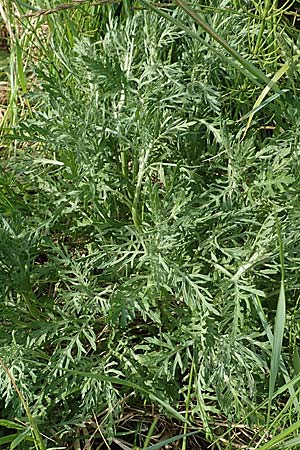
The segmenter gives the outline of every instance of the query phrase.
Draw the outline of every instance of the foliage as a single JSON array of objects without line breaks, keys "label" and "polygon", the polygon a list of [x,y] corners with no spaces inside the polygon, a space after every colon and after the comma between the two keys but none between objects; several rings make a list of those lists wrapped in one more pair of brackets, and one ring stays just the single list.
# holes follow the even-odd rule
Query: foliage
[{"label": "foliage", "polygon": [[[117,423],[128,400],[131,406],[150,399],[170,415],[201,428],[211,440],[218,435],[213,426],[216,416],[225,416],[231,424],[242,421],[252,427],[259,426],[271,435],[298,419],[297,384],[273,398],[275,383],[282,385],[299,372],[296,364],[299,290],[299,137],[298,64],[295,55],[297,33],[285,20],[280,9],[272,6],[269,16],[259,15],[260,5],[252,1],[247,9],[238,2],[206,2],[211,14],[205,18],[239,53],[271,78],[288,62],[287,74],[277,82],[282,95],[260,105],[245,135],[246,120],[263,88],[254,82],[217,42],[209,40],[203,30],[179,8],[168,9],[172,22],[148,10],[124,11],[119,18],[111,6],[83,36],[76,32],[81,13],[62,12],[59,21],[49,16],[49,51],[41,46],[38,50],[48,58],[26,73],[34,78],[36,87],[28,89],[25,100],[31,106],[24,119],[12,122],[6,148],[13,142],[15,154],[3,161],[0,176],[1,189],[0,257],[1,297],[0,356],[24,395],[41,430],[59,440],[95,416],[101,418],[101,433],[110,441],[115,435]],[[0,372],[3,417],[8,420],[23,414],[18,397],[5,371]],[[279,315],[285,291],[287,310],[286,321]],[[194,39],[180,28],[179,21],[202,39]],[[69,34],[59,34],[67,13]],[[284,414],[280,415],[281,401],[288,401]],[[277,309],[277,316],[274,340],[271,336]],[[267,423],[268,400],[271,421]],[[262,35],[255,44],[255,34]]]}]

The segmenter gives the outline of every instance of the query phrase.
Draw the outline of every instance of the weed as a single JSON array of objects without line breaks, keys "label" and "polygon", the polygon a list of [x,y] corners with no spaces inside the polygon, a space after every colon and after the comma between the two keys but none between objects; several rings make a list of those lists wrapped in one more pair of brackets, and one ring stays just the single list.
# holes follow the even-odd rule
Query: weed
[{"label": "weed", "polygon": [[[298,444],[298,404],[296,351],[298,342],[291,330],[297,330],[297,306],[299,302],[299,199],[299,124],[297,34],[284,19],[285,9],[257,2],[207,2],[202,6],[176,2],[185,8],[164,7],[138,8],[126,2],[118,17],[114,6],[80,5],[60,11],[59,5],[48,5],[49,14],[28,15],[25,3],[19,5],[28,42],[14,25],[14,72],[18,81],[7,109],[17,113],[6,117],[6,150],[0,176],[1,190],[0,199],[1,357],[27,402],[42,431],[48,429],[58,444],[78,435],[96,416],[103,444],[124,443],[118,427],[125,408],[151,402],[156,409],[147,429],[136,431],[132,447],[159,448],[155,432],[161,412],[183,428],[161,440],[165,445],[180,441],[181,449],[191,448],[200,429],[217,448],[230,448],[242,425],[250,429],[245,445],[267,449],[281,442],[287,449]],[[0,389],[3,400],[3,417],[10,421],[22,413],[16,393],[4,372],[0,374]],[[36,45],[35,56],[29,52],[28,41]],[[44,41],[39,34],[43,23],[46,34]],[[10,24],[18,14],[10,10]],[[33,8],[45,10],[45,6],[35,3]],[[38,64],[36,55],[45,55]]]}]

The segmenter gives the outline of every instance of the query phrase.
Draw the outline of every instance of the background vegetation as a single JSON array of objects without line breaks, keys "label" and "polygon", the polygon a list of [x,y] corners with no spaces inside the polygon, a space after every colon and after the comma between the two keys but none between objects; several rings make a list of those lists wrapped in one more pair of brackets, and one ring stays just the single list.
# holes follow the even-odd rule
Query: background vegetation
[{"label": "background vegetation", "polygon": [[234,449],[299,448],[299,273],[300,263],[299,162],[299,39],[297,2],[223,0],[186,3],[106,2],[27,2],[5,0],[1,7],[1,125],[0,214],[0,339],[1,445],[12,448],[109,448],[113,449],[196,448]]}]

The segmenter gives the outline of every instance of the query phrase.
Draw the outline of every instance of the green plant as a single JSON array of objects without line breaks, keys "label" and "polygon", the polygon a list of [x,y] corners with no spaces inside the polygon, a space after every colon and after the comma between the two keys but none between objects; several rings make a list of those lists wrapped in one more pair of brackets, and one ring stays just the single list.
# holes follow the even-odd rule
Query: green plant
[{"label": "green plant", "polygon": [[[252,6],[247,12],[241,3],[232,1],[232,10],[210,1],[206,22],[233,49],[232,56],[242,55],[237,67],[218,40],[212,40],[201,26],[201,6],[190,17],[180,8],[150,11],[126,5],[119,18],[115,9],[105,6],[90,23],[88,5],[58,11],[55,5],[47,5],[53,14],[38,15],[39,25],[33,26],[28,15],[23,22],[45,60],[24,72],[33,76],[36,87],[28,89],[26,100],[31,107],[21,121],[11,121],[6,145],[14,144],[15,154],[2,162],[0,206],[1,347],[0,355],[27,399],[30,410],[42,429],[51,429],[58,444],[78,436],[76,432],[98,416],[104,441],[110,443],[116,437],[123,410],[150,401],[174,422],[181,421],[182,431],[174,435],[184,450],[200,430],[221,449],[220,436],[241,421],[257,431],[251,437],[251,444],[264,447],[270,434],[281,436],[265,449],[285,438],[296,439],[297,425],[289,429],[288,421],[298,424],[298,396],[289,349],[298,343],[287,328],[296,329],[295,311],[299,300],[298,226],[299,142],[298,61],[293,54],[297,42],[282,18],[283,10],[273,8],[271,29],[278,42],[270,42],[267,14],[259,20]],[[0,374],[0,385],[5,420],[11,420],[20,410],[19,400],[6,375]],[[153,416],[148,429],[133,446],[158,448],[153,435],[156,424]],[[265,101],[266,92],[259,83],[268,84],[271,77],[278,85],[276,94]],[[37,35],[43,21],[48,25],[46,43]],[[289,387],[274,396],[276,383]],[[225,417],[221,429],[214,428],[217,417]],[[240,119],[250,117],[246,134]],[[253,46],[253,35],[266,37]],[[281,401],[287,401],[287,408],[280,415]],[[273,336],[270,328],[279,309]],[[284,39],[287,45],[282,51],[278,39]],[[286,316],[279,314],[286,302]],[[173,443],[174,436],[162,441]],[[227,448],[232,445],[229,434]]]}]

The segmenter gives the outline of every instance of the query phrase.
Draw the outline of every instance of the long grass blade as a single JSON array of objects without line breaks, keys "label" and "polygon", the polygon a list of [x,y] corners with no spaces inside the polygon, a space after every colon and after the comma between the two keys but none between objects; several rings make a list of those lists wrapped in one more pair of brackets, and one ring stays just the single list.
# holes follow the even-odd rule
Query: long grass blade
[{"label": "long grass blade", "polygon": [[272,399],[275,387],[276,380],[278,373],[280,362],[285,323],[286,311],[285,289],[284,282],[284,266],[283,243],[279,222],[277,216],[276,217],[277,233],[279,244],[280,261],[281,269],[281,276],[280,291],[277,306],[277,310],[275,320],[274,332],[274,336],[272,350],[270,372],[269,393],[268,416],[270,419],[270,414]]},{"label": "long grass blade", "polygon": [[[295,384],[300,381],[300,375],[297,377],[291,380],[287,369],[281,354],[280,361],[280,369],[282,373],[285,380],[286,384],[277,391],[277,395],[278,395],[288,389],[290,395],[293,399],[294,406],[297,412],[300,410],[299,404],[294,387]],[[257,313],[260,319],[272,349],[273,347],[274,336],[272,331],[265,314],[262,307],[261,302],[257,296],[253,298],[254,302]],[[276,394],[272,397],[275,398]]]}]

